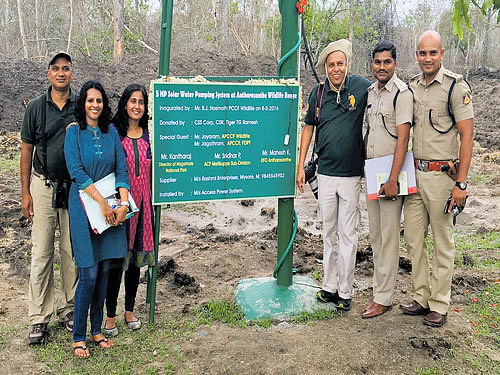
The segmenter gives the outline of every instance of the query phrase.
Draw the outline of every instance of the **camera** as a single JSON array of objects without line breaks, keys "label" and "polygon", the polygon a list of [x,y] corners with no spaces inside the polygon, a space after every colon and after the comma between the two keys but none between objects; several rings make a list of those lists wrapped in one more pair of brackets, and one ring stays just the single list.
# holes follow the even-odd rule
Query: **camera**
[{"label": "camera", "polygon": [[[452,197],[450,196],[447,200],[443,212],[444,214],[448,214],[449,209],[450,211],[453,216],[453,222],[454,226],[456,222],[456,217],[462,212],[465,207],[465,201],[463,206],[457,206],[455,202],[454,203],[450,210],[450,206]],[[469,198],[467,194],[465,199]]]},{"label": "camera", "polygon": [[53,190],[52,199],[52,207],[57,208],[68,209],[68,199],[70,186],[71,182],[66,181],[52,181]]},{"label": "camera", "polygon": [[317,163],[317,159],[315,160],[311,160],[304,166],[305,178],[306,182],[309,183],[309,184],[316,199],[318,198],[318,184],[316,170]]}]

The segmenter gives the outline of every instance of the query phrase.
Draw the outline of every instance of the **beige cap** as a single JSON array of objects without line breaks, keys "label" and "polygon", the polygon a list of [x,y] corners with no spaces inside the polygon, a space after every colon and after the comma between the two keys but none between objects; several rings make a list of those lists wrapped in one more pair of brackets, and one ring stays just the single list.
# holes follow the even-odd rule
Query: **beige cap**
[{"label": "beige cap", "polygon": [[341,39],[330,43],[320,54],[318,61],[316,65],[316,69],[321,73],[326,74],[325,67],[325,63],[328,55],[335,51],[339,51],[343,52],[346,57],[347,61],[347,72],[349,72],[351,67],[352,55],[352,44],[349,40],[345,39]]},{"label": "beige cap", "polygon": [[47,61],[48,67],[53,64],[54,60],[55,60],[59,57],[63,57],[68,61],[71,63],[72,62],[72,58],[71,57],[67,52],[61,50],[57,50],[52,52],[48,55]]}]

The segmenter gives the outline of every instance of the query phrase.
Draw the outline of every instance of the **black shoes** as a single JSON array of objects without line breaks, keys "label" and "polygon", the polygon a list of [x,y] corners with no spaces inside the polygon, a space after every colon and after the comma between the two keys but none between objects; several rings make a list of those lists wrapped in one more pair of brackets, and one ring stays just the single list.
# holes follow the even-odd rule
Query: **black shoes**
[{"label": "black shoes", "polygon": [[352,299],[344,299],[339,296],[338,292],[333,293],[323,290],[321,290],[317,292],[316,296],[319,301],[326,303],[333,303],[335,306],[337,310],[341,310],[348,311],[351,309],[351,305]]},{"label": "black shoes", "polygon": [[336,304],[339,300],[340,296],[339,298],[338,292],[333,293],[323,290],[321,290],[317,292],[316,296],[319,301],[326,303],[331,303],[329,302]]},{"label": "black shoes", "polygon": [[31,325],[31,327],[29,335],[29,345],[39,345],[43,344],[47,336],[48,332],[47,324],[45,323],[38,323],[40,324],[35,324]]},{"label": "black shoes", "polygon": [[351,305],[352,299],[347,299],[339,298],[338,302],[335,305],[338,311],[339,310],[349,311],[351,309]]}]

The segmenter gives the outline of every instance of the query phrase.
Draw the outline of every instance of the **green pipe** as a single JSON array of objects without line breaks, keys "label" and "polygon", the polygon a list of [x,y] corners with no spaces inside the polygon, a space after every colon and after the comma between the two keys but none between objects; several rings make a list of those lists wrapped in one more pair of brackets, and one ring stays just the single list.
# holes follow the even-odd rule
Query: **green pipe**
[{"label": "green pipe", "polygon": [[[291,238],[285,251],[278,261],[273,271],[273,277],[277,279],[278,272],[284,262],[290,251],[293,251],[293,243],[298,227],[298,220],[297,215],[295,210],[293,210],[294,216],[294,221],[293,232]],[[292,275],[293,273],[294,272],[292,268]]]},{"label": "green pipe", "polygon": [[301,44],[301,38],[300,33],[296,33],[298,37],[297,42],[292,49],[287,52],[280,60],[278,63],[277,70],[279,76],[280,74],[281,68],[285,61],[292,55],[297,51]]}]

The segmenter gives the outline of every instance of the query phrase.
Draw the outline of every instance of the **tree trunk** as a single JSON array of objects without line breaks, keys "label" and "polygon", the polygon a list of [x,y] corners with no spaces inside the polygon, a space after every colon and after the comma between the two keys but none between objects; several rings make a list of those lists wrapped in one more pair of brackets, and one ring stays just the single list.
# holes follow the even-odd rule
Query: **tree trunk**
[{"label": "tree trunk", "polygon": [[28,49],[26,41],[26,38],[24,30],[21,5],[21,0],[17,0],[18,16],[19,26],[21,39],[23,47],[23,57],[28,60]]},{"label": "tree trunk", "polygon": [[38,6],[39,0],[35,0],[34,4],[35,8],[35,33],[36,47],[37,51],[36,52],[38,57],[42,56],[41,55],[41,52],[39,36],[39,17]]},{"label": "tree trunk", "polygon": [[481,67],[487,67],[488,63],[488,55],[489,51],[490,37],[489,37],[491,25],[490,23],[492,15],[492,10],[490,7],[487,12],[486,26],[485,31],[485,36],[484,41],[482,46]]},{"label": "tree trunk", "polygon": [[113,63],[116,64],[120,63],[123,57],[124,43],[124,0],[113,0],[113,9],[114,39]]},{"label": "tree trunk", "polygon": [[66,51],[68,53],[70,52],[70,48],[72,40],[73,19],[73,0],[70,0],[70,5],[69,3],[70,9],[70,17],[69,22],[70,22],[69,26],[68,37],[68,41]]},{"label": "tree trunk", "polygon": [[221,20],[221,46],[226,47],[227,47],[228,31],[228,0],[220,0]]},{"label": "tree trunk", "polygon": [[349,35],[348,37],[349,41],[353,42],[354,36],[354,16],[355,18],[354,11],[354,0],[349,0]]}]

